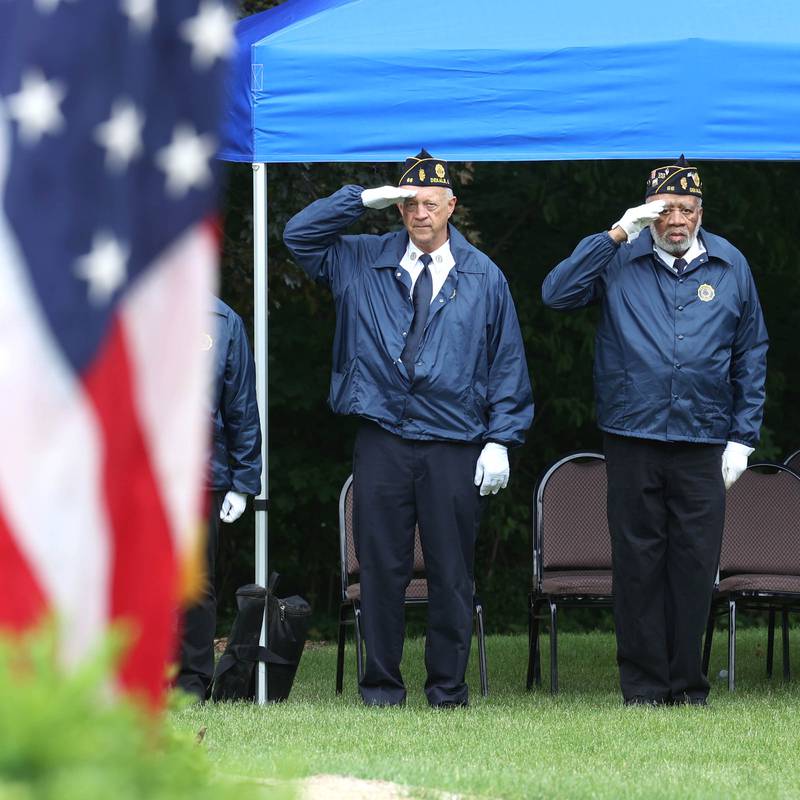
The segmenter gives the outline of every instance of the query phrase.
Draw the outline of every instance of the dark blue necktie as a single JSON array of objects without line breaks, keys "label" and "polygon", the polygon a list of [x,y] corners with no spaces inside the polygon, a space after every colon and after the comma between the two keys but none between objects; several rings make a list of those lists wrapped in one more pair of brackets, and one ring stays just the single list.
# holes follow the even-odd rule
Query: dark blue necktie
[{"label": "dark blue necktie", "polygon": [[679,258],[674,261],[673,266],[676,271],[679,275],[683,273],[687,265],[686,259]]},{"label": "dark blue necktie", "polygon": [[414,314],[411,325],[406,338],[406,342],[401,355],[401,359],[406,368],[409,378],[413,382],[415,374],[414,366],[418,349],[427,320],[432,296],[432,279],[429,266],[433,258],[428,254],[422,254],[418,260],[424,265],[422,271],[416,279],[412,293],[412,298],[414,309]]}]

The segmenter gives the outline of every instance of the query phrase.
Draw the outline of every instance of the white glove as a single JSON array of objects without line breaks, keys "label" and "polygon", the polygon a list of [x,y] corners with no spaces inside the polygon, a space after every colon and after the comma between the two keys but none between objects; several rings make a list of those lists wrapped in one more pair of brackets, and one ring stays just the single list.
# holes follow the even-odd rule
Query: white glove
[{"label": "white glove", "polygon": [[361,196],[362,202],[365,207],[375,209],[383,209],[416,195],[416,190],[392,186],[384,186],[382,187],[363,190]]},{"label": "white glove", "polygon": [[480,495],[497,494],[500,489],[506,487],[509,479],[510,472],[506,446],[491,442],[485,445],[478,459],[474,479],[474,484],[480,487]]},{"label": "white glove", "polygon": [[748,457],[755,449],[737,442],[728,441],[722,456],[721,468],[726,490],[730,488],[746,469],[748,464]]},{"label": "white glove", "polygon": [[629,242],[634,241],[642,230],[658,218],[665,205],[664,201],[658,201],[650,202],[627,210],[619,221],[616,222],[612,227],[620,227],[626,234]]},{"label": "white glove", "polygon": [[220,512],[220,519],[225,522],[231,523],[238,519],[242,514],[246,508],[247,495],[233,491],[228,491],[223,500]]}]

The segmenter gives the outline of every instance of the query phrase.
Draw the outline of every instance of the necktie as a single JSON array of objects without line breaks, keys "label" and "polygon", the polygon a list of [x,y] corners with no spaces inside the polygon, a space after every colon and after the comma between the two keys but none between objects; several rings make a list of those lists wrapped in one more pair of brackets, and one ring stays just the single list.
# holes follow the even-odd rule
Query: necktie
[{"label": "necktie", "polygon": [[679,275],[683,273],[687,265],[686,259],[679,258],[674,261],[673,266]]},{"label": "necktie", "polygon": [[401,359],[405,366],[410,379],[413,383],[415,374],[414,365],[416,360],[416,356],[428,316],[432,293],[432,279],[429,266],[433,258],[428,254],[422,254],[418,260],[424,265],[422,271],[418,276],[415,282],[412,293],[412,300],[414,308],[414,314],[411,325],[406,338],[406,342],[401,355]]}]

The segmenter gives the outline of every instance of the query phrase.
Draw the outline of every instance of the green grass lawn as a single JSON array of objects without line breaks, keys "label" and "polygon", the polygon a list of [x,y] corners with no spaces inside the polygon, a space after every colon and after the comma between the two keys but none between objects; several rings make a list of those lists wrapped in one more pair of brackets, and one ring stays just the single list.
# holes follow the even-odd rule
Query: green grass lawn
[{"label": "green grass lawn", "polygon": [[[487,640],[490,698],[481,698],[474,647],[470,668],[471,708],[438,712],[427,707],[422,689],[424,676],[422,640],[407,641],[403,670],[409,693],[404,709],[365,708],[356,692],[352,644],[348,647],[344,695],[334,695],[335,646],[324,646],[305,652],[289,702],[263,707],[241,704],[195,706],[172,714],[175,727],[191,731],[207,726],[203,745],[220,772],[265,779],[290,773],[300,775],[328,773],[394,781],[412,787],[411,797],[425,797],[427,789],[495,798],[800,798],[800,682],[782,683],[780,638],[776,642],[775,676],[769,681],[765,673],[766,630],[740,630],[737,655],[737,692],[729,694],[726,681],[713,678],[709,707],[626,708],[620,703],[612,633],[563,634],[559,637],[560,695],[550,696],[547,642],[543,636],[543,687],[529,694],[524,688],[528,640],[523,636],[496,636]],[[718,630],[711,663],[712,676],[725,667],[726,633]],[[799,631],[794,631],[792,662],[800,669]]]}]

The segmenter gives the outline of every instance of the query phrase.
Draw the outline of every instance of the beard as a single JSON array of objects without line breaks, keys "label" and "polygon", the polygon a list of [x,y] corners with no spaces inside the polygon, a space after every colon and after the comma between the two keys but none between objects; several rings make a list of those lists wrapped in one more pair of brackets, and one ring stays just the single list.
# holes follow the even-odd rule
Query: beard
[{"label": "beard", "polygon": [[691,233],[687,233],[686,239],[677,242],[669,240],[666,236],[660,236],[657,232],[653,223],[649,227],[653,239],[657,246],[672,256],[681,257],[694,245],[697,237],[697,230]]}]

